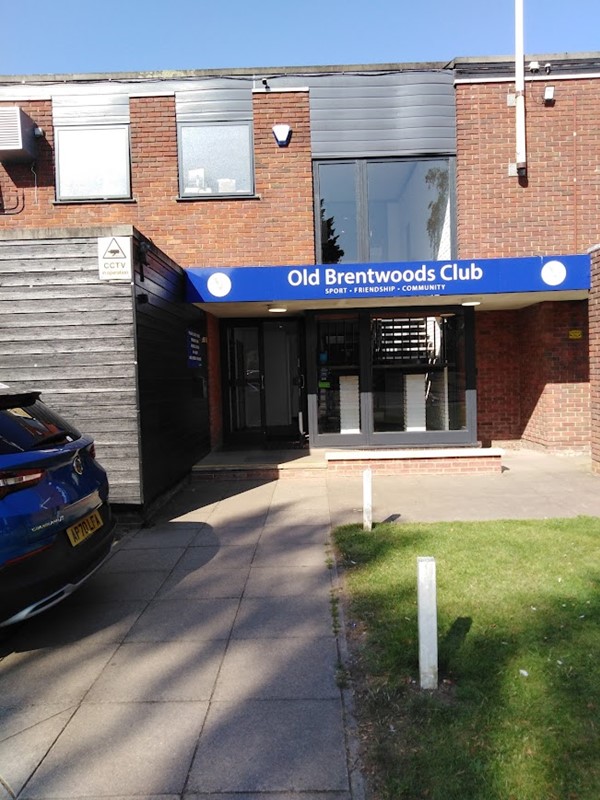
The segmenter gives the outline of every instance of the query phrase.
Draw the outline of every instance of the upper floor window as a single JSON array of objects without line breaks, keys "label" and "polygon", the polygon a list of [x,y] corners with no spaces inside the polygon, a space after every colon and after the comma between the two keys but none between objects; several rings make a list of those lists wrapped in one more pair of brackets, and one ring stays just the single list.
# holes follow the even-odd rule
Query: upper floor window
[{"label": "upper floor window", "polygon": [[452,174],[449,158],[421,158],[423,159],[334,161],[320,162],[316,166],[317,210],[320,220],[317,230],[318,248],[322,263],[356,263],[447,259],[452,256],[453,201]]},{"label": "upper floor window", "polygon": [[250,122],[230,123],[179,123],[180,197],[254,195],[252,132],[252,126]]},{"label": "upper floor window", "polygon": [[91,126],[79,127],[56,127],[56,169],[57,197],[58,201],[77,200],[103,200],[126,199],[131,198],[129,135],[129,125],[103,126],[95,127]]}]

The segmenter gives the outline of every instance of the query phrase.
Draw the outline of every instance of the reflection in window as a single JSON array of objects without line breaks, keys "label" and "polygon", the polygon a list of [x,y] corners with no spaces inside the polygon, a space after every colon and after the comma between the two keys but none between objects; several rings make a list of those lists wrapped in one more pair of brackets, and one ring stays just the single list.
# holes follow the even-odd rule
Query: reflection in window
[{"label": "reflection in window", "polygon": [[371,318],[371,335],[373,398],[373,429],[377,432],[405,432],[462,430],[466,429],[466,409],[464,353],[464,327],[462,315],[448,312],[432,316],[400,316]]},{"label": "reflection in window", "polygon": [[88,200],[125,199],[131,197],[129,165],[129,129],[127,125],[116,126],[56,128],[57,186],[57,200]]},{"label": "reflection in window", "polygon": [[319,198],[321,263],[350,263],[428,260],[444,260],[452,257],[450,170],[449,160],[444,158],[394,160],[364,160],[319,163],[317,170]]},{"label": "reflection in window", "polygon": [[359,324],[356,318],[320,319],[317,325],[318,347],[318,378],[317,389],[318,433],[360,433],[359,349]]},{"label": "reflection in window", "polygon": [[353,263],[358,261],[357,221],[357,203],[355,183],[355,162],[343,163],[319,164],[319,173],[321,244],[321,263]]},{"label": "reflection in window", "polygon": [[180,124],[179,129],[180,171],[180,196],[185,197],[220,195],[250,195],[254,192],[251,123],[240,124]]},{"label": "reflection in window", "polygon": [[441,160],[378,162],[367,163],[367,179],[369,246],[369,262],[389,261],[440,260],[450,258],[451,254],[448,162]]}]

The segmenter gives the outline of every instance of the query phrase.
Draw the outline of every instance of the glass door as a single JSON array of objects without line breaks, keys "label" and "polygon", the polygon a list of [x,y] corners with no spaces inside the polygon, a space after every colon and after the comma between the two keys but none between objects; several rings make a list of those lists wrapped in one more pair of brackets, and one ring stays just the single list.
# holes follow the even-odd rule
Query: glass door
[{"label": "glass door", "polygon": [[298,320],[257,320],[227,324],[225,331],[227,359],[225,369],[227,434],[231,443],[260,445],[269,442],[285,444],[303,439],[306,432],[306,416],[304,410],[304,385],[300,341],[300,324]]},{"label": "glass door", "polygon": [[239,440],[260,441],[264,435],[263,415],[264,399],[264,379],[260,355],[260,328],[258,324],[250,325],[231,325],[227,330],[227,391],[229,432]]},{"label": "glass door", "polygon": [[310,441],[314,447],[409,446],[459,444],[470,444],[476,442],[476,402],[473,309],[446,306],[442,308],[364,310],[345,313],[332,312],[309,315],[307,321],[307,363],[309,367],[308,397]]}]

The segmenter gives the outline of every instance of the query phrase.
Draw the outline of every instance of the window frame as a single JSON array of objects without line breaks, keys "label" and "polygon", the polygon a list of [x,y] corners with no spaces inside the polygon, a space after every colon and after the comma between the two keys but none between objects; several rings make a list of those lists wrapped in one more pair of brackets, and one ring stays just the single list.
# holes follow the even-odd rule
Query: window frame
[{"label": "window frame", "polygon": [[[371,321],[374,316],[385,316],[396,312],[388,307],[347,308],[343,313],[336,311],[307,311],[306,316],[306,363],[309,442],[312,447],[402,447],[475,446],[477,442],[477,398],[474,332],[475,318],[474,309],[469,307],[426,305],[396,310],[414,316],[432,316],[439,312],[460,314],[464,321],[464,332],[462,356],[464,360],[463,371],[465,386],[464,392],[465,426],[458,429],[413,431],[377,431],[374,426],[373,369],[371,331]],[[360,342],[359,349],[360,433],[319,433],[318,384],[319,377],[317,328],[319,319],[353,317],[357,315],[359,319]]]},{"label": "window frame", "polygon": [[[245,198],[251,198],[256,197],[255,164],[254,151],[254,133],[252,120],[212,120],[210,121],[183,121],[177,122],[178,177],[178,199],[188,201]],[[248,150],[248,175],[250,186],[249,191],[217,192],[212,191],[194,193],[185,191],[183,136],[182,132],[184,128],[202,129],[232,127],[245,129],[247,134]]]},{"label": "window frame", "polygon": [[[381,158],[377,157],[367,157],[324,159],[318,159],[313,162],[315,245],[317,256],[317,263],[322,263],[322,246],[320,167],[332,165],[354,165],[354,176],[357,238],[356,243],[358,257],[355,262],[345,263],[377,263],[370,259],[368,169],[370,164],[421,163],[436,161],[444,161],[448,162],[449,180],[451,253],[450,258],[456,258],[457,243],[456,216],[456,156],[444,153],[419,156]],[[390,263],[407,259],[393,259]],[[426,258],[422,260],[433,260]]]},{"label": "window frame", "polygon": [[[57,125],[54,130],[55,138],[55,184],[56,202],[60,203],[83,202],[115,202],[132,200],[131,161],[131,139],[129,123],[117,123],[109,125]],[[115,130],[123,131],[125,135],[125,141],[120,144],[125,150],[118,156],[124,159],[124,179],[125,193],[105,194],[63,194],[61,187],[65,181],[61,179],[61,147],[64,151],[64,144],[61,146],[61,136],[63,132],[69,133],[78,132],[106,132]]]}]

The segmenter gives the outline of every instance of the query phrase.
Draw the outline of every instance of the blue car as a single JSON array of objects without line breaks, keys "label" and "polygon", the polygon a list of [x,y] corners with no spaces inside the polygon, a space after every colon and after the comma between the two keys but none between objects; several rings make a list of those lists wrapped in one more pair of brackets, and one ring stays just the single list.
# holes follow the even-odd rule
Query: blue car
[{"label": "blue car", "polygon": [[105,471],[96,460],[93,439],[82,434],[39,400],[39,392],[21,392],[0,384],[0,627],[22,621],[56,604],[74,591],[94,573],[107,557],[112,547],[115,527],[108,501],[108,481]]}]

